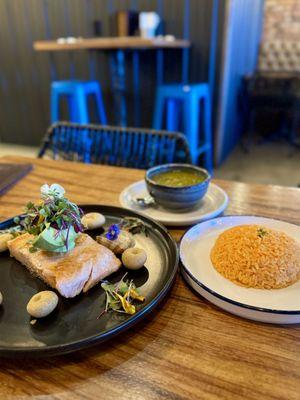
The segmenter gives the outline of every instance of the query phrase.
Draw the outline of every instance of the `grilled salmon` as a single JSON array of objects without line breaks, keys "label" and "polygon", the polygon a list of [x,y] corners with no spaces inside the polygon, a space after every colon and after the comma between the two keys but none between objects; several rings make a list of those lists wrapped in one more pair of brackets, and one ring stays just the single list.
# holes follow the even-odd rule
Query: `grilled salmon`
[{"label": "grilled salmon", "polygon": [[39,250],[35,252],[30,252],[31,243],[30,242],[34,237],[26,232],[7,243],[11,256],[15,258],[29,270],[33,274],[41,279],[50,286],[55,289],[63,296],[67,298],[74,297],[83,291],[86,292],[100,281],[120,268],[121,262],[112,251],[93,240],[89,235],[82,233],[77,236],[75,248],[66,253],[56,253]]}]

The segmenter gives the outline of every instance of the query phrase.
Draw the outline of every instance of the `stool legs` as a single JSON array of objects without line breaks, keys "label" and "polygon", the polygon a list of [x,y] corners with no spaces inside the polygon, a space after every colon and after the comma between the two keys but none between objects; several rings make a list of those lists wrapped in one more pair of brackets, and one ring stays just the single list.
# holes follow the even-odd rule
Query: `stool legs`
[{"label": "stool legs", "polygon": [[51,90],[51,97],[50,101],[51,105],[51,122],[53,123],[61,119],[59,111],[59,102],[61,97],[66,97],[68,102],[69,114],[69,121],[85,124],[89,123],[88,100],[88,96],[92,95],[95,97],[100,123],[106,125],[107,123],[106,115],[102,98],[101,87],[97,81],[87,81],[83,82],[79,81],[57,81],[52,83]]},{"label": "stool legs", "polygon": [[198,146],[199,124],[199,117],[200,111],[197,96],[192,94],[184,100],[184,130],[190,145],[191,154],[192,162],[197,165],[198,161]]},{"label": "stool legs", "polygon": [[[89,120],[88,114],[87,99],[83,90],[79,87],[76,91],[77,104],[78,108],[78,117],[79,121],[78,122],[82,124],[88,124],[88,120]],[[82,131],[82,140],[81,144],[82,146],[83,162],[88,163],[90,162],[90,155],[91,151],[90,146],[90,141],[88,135],[88,131],[83,130],[85,131]]]},{"label": "stool legs", "polygon": [[126,102],[125,91],[126,87],[125,83],[126,79],[125,74],[125,54],[123,50],[120,49],[115,52],[111,53],[110,57],[111,65],[111,73],[112,83],[114,94],[115,109],[117,114],[117,123],[121,126],[127,126],[127,115]]},{"label": "stool legs", "polygon": [[179,128],[179,117],[178,100],[170,98],[171,99],[167,99],[167,116],[166,129],[170,131],[177,131]]},{"label": "stool legs", "polygon": [[72,95],[68,95],[68,105],[70,117],[71,122],[77,122],[77,109],[76,102],[73,96]]},{"label": "stool legs", "polygon": [[209,96],[207,93],[207,95],[204,102],[204,136],[206,145],[206,149],[204,153],[204,165],[207,170],[211,172],[213,171],[213,161],[212,144],[212,140],[211,113],[211,109],[210,105],[211,105]]},{"label": "stool legs", "polygon": [[158,130],[163,128],[163,122],[164,104],[164,99],[162,95],[161,96],[160,91],[158,88],[156,95],[155,107],[154,112],[153,124],[153,128]]},{"label": "stool legs", "polygon": [[77,102],[78,110],[78,121],[76,121],[83,124],[87,124],[89,120],[88,113],[87,104],[87,100],[84,91],[80,88],[79,87],[76,91]]},{"label": "stool legs", "polygon": [[96,101],[99,117],[100,123],[103,125],[107,125],[107,121],[106,114],[104,108],[101,90],[100,89],[96,91],[95,95]]},{"label": "stool legs", "polygon": [[[183,130],[187,138],[190,145],[191,156],[193,164],[199,164],[199,155],[203,155],[205,168],[212,172],[213,166],[212,143],[211,118],[211,109],[209,88],[207,83],[190,85],[186,88],[179,85],[162,85],[157,89],[153,125],[154,129],[163,129],[164,108],[166,102],[166,126],[167,130],[174,131],[180,130],[180,119],[183,118]],[[181,116],[179,112],[182,108],[180,103],[183,103],[183,111]]]},{"label": "stool legs", "polygon": [[59,95],[56,93],[51,93],[51,110],[50,115],[51,123],[53,123],[59,120]]}]

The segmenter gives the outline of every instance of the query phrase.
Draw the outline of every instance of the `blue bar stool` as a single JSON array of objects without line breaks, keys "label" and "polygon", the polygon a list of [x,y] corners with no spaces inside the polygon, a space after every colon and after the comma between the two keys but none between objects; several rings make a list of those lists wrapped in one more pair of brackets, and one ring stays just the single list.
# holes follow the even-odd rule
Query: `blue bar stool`
[{"label": "blue bar stool", "polygon": [[76,122],[81,124],[85,124],[89,123],[88,103],[87,99],[89,95],[95,96],[96,103],[100,122],[102,125],[106,125],[107,121],[102,96],[100,84],[96,81],[87,81],[71,80],[69,81],[54,81],[51,85],[51,122],[53,123],[60,120],[59,115],[59,102],[62,97],[67,97],[70,117],[70,122]]},{"label": "blue bar stool", "polygon": [[203,154],[204,158],[204,165],[207,170],[212,171],[213,167],[212,150],[211,112],[211,106],[209,88],[207,83],[184,85],[180,84],[162,85],[157,88],[153,124],[153,129],[161,129],[165,128],[170,131],[176,131],[182,129],[186,136],[189,142],[191,151],[192,162],[198,164],[199,160],[199,156]]}]

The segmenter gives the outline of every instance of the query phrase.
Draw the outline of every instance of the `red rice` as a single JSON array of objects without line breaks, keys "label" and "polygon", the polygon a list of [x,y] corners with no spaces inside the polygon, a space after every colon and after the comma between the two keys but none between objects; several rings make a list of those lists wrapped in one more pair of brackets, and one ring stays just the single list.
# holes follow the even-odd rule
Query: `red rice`
[{"label": "red rice", "polygon": [[226,278],[239,285],[249,287],[267,289],[282,288],[290,285],[296,282],[300,277],[300,244],[286,234],[282,232],[261,226],[255,225],[244,225],[231,228],[223,232],[217,239],[210,255],[214,268]]}]

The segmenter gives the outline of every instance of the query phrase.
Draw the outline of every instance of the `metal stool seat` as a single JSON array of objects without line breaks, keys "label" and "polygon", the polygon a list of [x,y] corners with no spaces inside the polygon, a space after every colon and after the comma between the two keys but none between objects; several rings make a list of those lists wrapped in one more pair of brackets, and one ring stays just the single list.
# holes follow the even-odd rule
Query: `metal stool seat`
[{"label": "metal stool seat", "polygon": [[87,99],[89,95],[93,95],[95,97],[100,123],[105,125],[107,123],[100,85],[98,81],[90,81],[69,80],[65,81],[54,81],[51,85],[51,122],[53,123],[58,121],[61,119],[59,115],[59,102],[62,97],[67,97],[70,116],[70,121],[85,124],[89,122],[88,104]]},{"label": "metal stool seat", "polygon": [[211,172],[213,167],[212,152],[211,112],[211,105],[209,87],[207,83],[201,83],[199,84],[184,85],[180,84],[162,85],[157,88],[153,125],[154,129],[161,129],[165,127],[168,131],[178,131],[182,129],[187,138],[190,145],[191,155],[193,163],[198,164],[200,155],[204,155],[204,166]]}]

